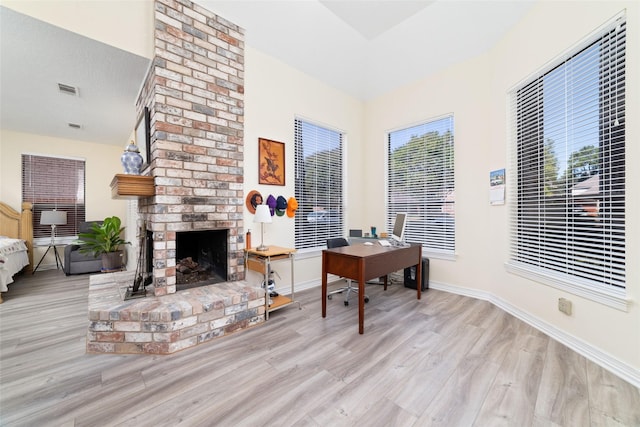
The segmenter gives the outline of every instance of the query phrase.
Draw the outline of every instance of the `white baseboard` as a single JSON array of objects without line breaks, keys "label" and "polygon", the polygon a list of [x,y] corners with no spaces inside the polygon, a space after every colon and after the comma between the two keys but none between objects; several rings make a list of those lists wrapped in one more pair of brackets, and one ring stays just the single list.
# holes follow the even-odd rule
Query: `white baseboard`
[{"label": "white baseboard", "polygon": [[[488,292],[440,283],[429,280],[429,288],[487,301],[544,333],[605,369],[640,389],[640,371],[605,352],[587,343],[524,311],[504,300]],[[318,287],[322,284],[318,279],[301,283],[296,283],[295,291],[297,292]],[[329,279],[333,279],[330,274]],[[333,277],[334,281],[338,277]]]},{"label": "white baseboard", "polygon": [[[303,291],[314,288],[318,288],[318,296],[320,293],[321,282],[317,279],[304,282],[296,282],[294,291],[297,292]],[[283,295],[290,295],[290,286],[285,286],[283,285],[276,290]],[[329,274],[327,278],[328,283],[331,283],[335,281],[340,280],[340,277],[335,275]]]},{"label": "white baseboard", "polygon": [[609,371],[638,388],[640,388],[640,371],[617,359],[611,355],[591,345],[576,337],[571,335],[540,319],[519,309],[508,302],[490,293],[473,289],[471,289],[430,281],[428,286],[434,289],[488,301],[510,314],[546,334],[552,338],[563,344],[605,369]]}]

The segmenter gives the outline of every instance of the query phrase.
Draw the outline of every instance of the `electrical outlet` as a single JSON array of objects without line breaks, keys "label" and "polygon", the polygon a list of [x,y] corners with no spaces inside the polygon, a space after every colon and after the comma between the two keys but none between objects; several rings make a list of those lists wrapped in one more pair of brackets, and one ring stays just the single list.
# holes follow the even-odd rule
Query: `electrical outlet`
[{"label": "electrical outlet", "polygon": [[571,301],[564,298],[559,298],[558,303],[558,310],[568,315],[572,315],[572,303]]}]

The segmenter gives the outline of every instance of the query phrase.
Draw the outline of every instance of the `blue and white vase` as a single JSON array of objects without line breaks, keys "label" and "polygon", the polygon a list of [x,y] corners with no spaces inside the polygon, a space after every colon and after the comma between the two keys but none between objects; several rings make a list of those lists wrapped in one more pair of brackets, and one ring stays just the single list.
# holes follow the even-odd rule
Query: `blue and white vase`
[{"label": "blue and white vase", "polygon": [[125,174],[139,175],[141,167],[143,163],[143,159],[136,144],[132,141],[126,148],[124,152],[121,157],[121,162],[123,166]]}]

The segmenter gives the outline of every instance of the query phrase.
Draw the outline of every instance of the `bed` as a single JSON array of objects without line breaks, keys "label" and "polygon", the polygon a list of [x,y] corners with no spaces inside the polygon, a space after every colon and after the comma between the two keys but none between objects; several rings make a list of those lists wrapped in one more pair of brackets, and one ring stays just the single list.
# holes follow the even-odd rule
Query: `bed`
[{"label": "bed", "polygon": [[18,212],[5,203],[0,202],[0,303],[2,303],[2,292],[8,291],[8,285],[13,282],[13,276],[24,269],[28,272],[31,271],[33,264],[33,247],[32,204],[27,202],[22,203],[22,211]]}]

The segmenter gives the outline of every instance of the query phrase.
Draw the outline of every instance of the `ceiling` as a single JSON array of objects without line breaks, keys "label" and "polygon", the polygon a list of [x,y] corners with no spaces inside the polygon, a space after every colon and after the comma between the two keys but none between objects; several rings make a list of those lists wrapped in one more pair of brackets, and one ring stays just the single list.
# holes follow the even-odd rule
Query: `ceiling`
[{"label": "ceiling", "polygon": [[[5,129],[69,139],[125,146],[135,125],[136,118],[135,101],[149,64],[149,60],[16,12],[0,6],[0,125]],[[58,92],[58,83],[78,87],[78,96]],[[80,129],[70,127],[69,123],[80,125]]]},{"label": "ceiling", "polygon": [[410,1],[358,0],[302,0],[292,1],[256,0],[195,0],[195,2],[244,28],[247,45],[264,52],[310,75],[360,99],[368,100],[419,79],[429,74],[484,52],[495,44],[535,3],[531,0],[414,0]]},{"label": "ceiling", "polygon": [[[488,50],[528,11],[532,4],[529,0],[482,0],[472,1],[450,0],[379,1],[365,0],[272,0],[238,1],[194,0],[200,5],[245,29],[246,45],[271,56],[361,100],[369,100]],[[0,6],[0,125],[5,129],[69,139],[125,146],[135,124],[135,101],[149,63],[147,59],[20,14]],[[79,87],[79,96],[59,93],[58,83]],[[80,125],[80,129],[70,127],[69,123]]]}]

